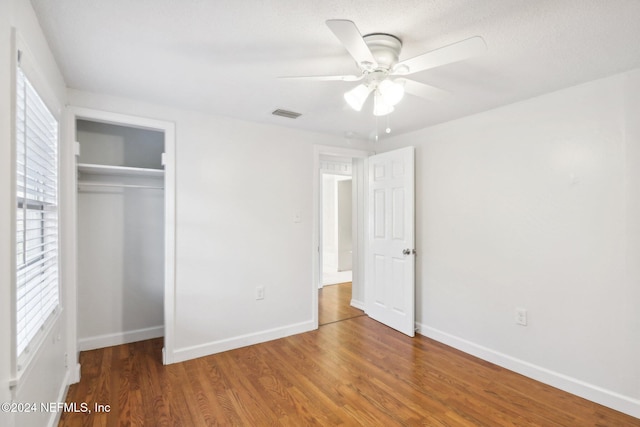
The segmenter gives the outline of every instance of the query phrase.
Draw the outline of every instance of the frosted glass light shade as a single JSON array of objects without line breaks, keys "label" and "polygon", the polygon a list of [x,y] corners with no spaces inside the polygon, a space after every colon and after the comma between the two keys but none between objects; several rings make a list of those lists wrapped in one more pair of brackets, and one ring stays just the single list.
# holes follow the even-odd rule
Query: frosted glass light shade
[{"label": "frosted glass light shade", "polygon": [[360,84],[351,90],[345,93],[344,96],[345,101],[356,111],[361,111],[364,103],[371,92],[373,88],[371,88],[364,84]]},{"label": "frosted glass light shade", "polygon": [[404,88],[403,81],[398,81],[384,80],[379,84],[378,88],[382,97],[384,98],[384,102],[389,105],[394,106],[400,102],[403,97],[404,93]]},{"label": "frosted glass light shade", "polygon": [[376,116],[383,116],[388,114],[394,111],[394,106],[386,102],[386,101],[379,91],[376,91],[374,97],[374,107],[373,114]]}]

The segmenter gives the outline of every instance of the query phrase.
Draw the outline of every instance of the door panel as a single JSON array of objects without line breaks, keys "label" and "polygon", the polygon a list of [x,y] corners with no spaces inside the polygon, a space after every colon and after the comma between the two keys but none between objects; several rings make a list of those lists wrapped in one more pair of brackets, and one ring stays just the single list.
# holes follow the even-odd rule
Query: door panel
[{"label": "door panel", "polygon": [[373,216],[374,224],[374,238],[384,238],[385,234],[385,210],[386,206],[385,199],[385,192],[382,190],[374,191],[374,218]]},{"label": "door panel", "polygon": [[369,222],[367,268],[369,275],[370,292],[367,292],[367,315],[410,336],[415,336],[415,296],[414,213],[414,147],[408,147],[401,149],[369,157]]}]

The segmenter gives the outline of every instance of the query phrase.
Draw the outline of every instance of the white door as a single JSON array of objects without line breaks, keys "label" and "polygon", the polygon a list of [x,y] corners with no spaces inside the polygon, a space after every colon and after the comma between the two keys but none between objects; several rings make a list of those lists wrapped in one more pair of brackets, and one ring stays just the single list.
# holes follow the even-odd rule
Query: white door
[{"label": "white door", "polygon": [[400,149],[372,156],[368,160],[368,236],[366,310],[369,316],[409,336],[415,336],[415,278],[414,221],[414,146]]}]

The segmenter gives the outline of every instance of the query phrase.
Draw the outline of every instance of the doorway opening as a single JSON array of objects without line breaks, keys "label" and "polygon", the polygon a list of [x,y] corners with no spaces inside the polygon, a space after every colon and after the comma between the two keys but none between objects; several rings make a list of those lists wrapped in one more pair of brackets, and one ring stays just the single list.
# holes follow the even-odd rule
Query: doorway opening
[{"label": "doorway opening", "polygon": [[363,255],[364,241],[364,174],[366,158],[370,153],[365,151],[345,149],[333,147],[316,147],[315,160],[316,164],[314,182],[314,200],[317,204],[314,210],[314,282],[313,287],[315,320],[321,325],[364,315],[364,259]]},{"label": "doorway opening", "polygon": [[321,184],[320,204],[321,216],[320,226],[321,242],[321,267],[319,296],[318,315],[319,326],[363,315],[363,311],[351,306],[352,295],[353,233],[353,210],[352,159],[332,156],[321,156],[320,162]]},{"label": "doorway opening", "polygon": [[[74,245],[69,250],[75,254],[72,269],[75,273],[68,297],[68,307],[76,307],[70,314],[70,330],[76,338],[70,345],[70,354],[77,354],[82,350],[119,344],[164,336],[163,363],[171,363],[173,344],[173,306],[175,259],[175,130],[174,123],[77,107],[71,107],[69,117],[70,141],[76,148],[73,158],[66,159],[76,169],[73,196],[70,202],[70,212],[74,220]],[[101,268],[110,275],[108,290],[96,288],[98,281],[92,274]],[[83,310],[78,309],[78,301],[82,302]],[[96,307],[88,313],[86,307]]]},{"label": "doorway opening", "polygon": [[[352,232],[353,228],[352,207],[353,199],[352,194],[351,159],[345,159],[322,157],[321,162],[321,212],[322,265],[321,287],[343,283],[352,282]],[[336,173],[335,169],[339,169],[341,173]]]},{"label": "doorway opening", "polygon": [[321,282],[322,274],[321,182],[321,159],[333,157],[352,158],[353,227],[352,256],[352,285],[350,306],[363,310],[368,316],[409,336],[415,336],[415,208],[414,197],[415,175],[415,148],[411,146],[370,156],[366,151],[317,146],[314,150],[314,178],[313,267],[312,309],[316,326],[318,325],[318,288]]},{"label": "doorway opening", "polygon": [[84,119],[77,119],[75,131],[79,148],[77,153],[77,240],[78,250],[77,287],[78,305],[78,344],[81,351],[155,338],[164,336],[163,310],[164,306],[164,173],[161,156],[164,151],[164,132]]}]

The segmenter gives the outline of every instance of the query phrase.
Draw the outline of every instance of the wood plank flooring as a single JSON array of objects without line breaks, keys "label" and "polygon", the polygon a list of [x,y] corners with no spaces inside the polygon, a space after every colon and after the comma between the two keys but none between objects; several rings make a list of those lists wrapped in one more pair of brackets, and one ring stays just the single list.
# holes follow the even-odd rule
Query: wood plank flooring
[{"label": "wood plank flooring", "polygon": [[70,387],[67,402],[111,405],[110,413],[63,413],[59,426],[317,426],[606,426],[616,427],[640,426],[640,420],[563,392],[496,366],[421,336],[409,338],[365,316],[359,316],[326,324],[315,331],[168,366],[161,365],[162,338],[81,353],[82,381]]},{"label": "wood plank flooring", "polygon": [[319,290],[319,307],[318,311],[319,321],[319,325],[324,325],[330,323],[364,315],[364,311],[354,308],[350,304],[352,293],[352,282],[346,282],[344,283],[325,286]]}]

